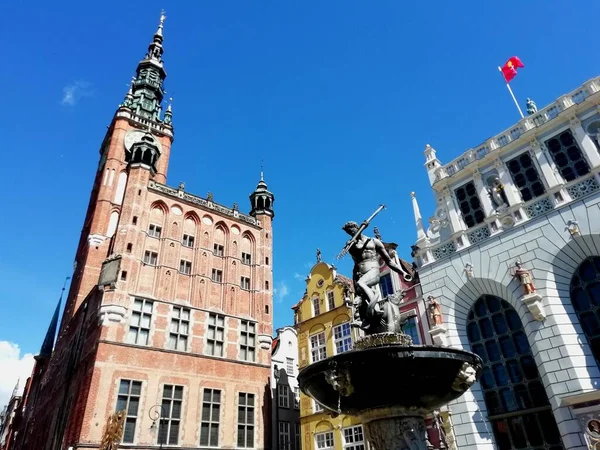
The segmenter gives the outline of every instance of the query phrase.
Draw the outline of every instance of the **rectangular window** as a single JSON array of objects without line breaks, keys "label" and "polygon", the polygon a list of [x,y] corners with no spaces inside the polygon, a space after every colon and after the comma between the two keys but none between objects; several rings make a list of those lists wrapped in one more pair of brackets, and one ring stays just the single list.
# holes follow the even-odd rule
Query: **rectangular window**
[{"label": "rectangular window", "polygon": [[248,277],[241,277],[241,283],[240,281],[241,289],[247,290],[250,290],[250,278]]},{"label": "rectangular window", "polygon": [[333,291],[329,291],[327,292],[328,306],[328,310],[332,310],[335,309],[335,296]]},{"label": "rectangular window", "polygon": [[295,444],[296,444],[295,448],[296,450],[300,450],[301,448],[301,441],[300,436],[301,428],[299,423],[295,423]]},{"label": "rectangular window", "polygon": [[316,316],[320,315],[320,299],[319,297],[315,297],[312,299],[313,311],[314,316]]},{"label": "rectangular window", "polygon": [[291,377],[294,376],[294,371],[295,363],[293,358],[286,358],[286,371],[287,375]]},{"label": "rectangular window", "polygon": [[222,270],[216,269],[212,269],[212,274],[211,278],[213,282],[215,282],[222,283]]},{"label": "rectangular window", "polygon": [[218,314],[210,313],[208,321],[207,346],[207,354],[214,356],[223,356],[224,334],[224,316]]},{"label": "rectangular window", "polygon": [[132,344],[143,345],[147,345],[149,340],[149,334],[151,323],[153,308],[153,302],[145,299],[135,299],[132,309],[129,331],[128,330],[127,342]]},{"label": "rectangular window", "polygon": [[120,382],[116,407],[116,411],[126,411],[122,442],[131,444],[134,443],[136,424],[140,402],[142,381],[124,380],[120,380]]},{"label": "rectangular window", "polygon": [[310,336],[311,348],[311,358],[313,363],[322,360],[326,358],[326,347],[325,332],[321,332]]},{"label": "rectangular window", "polygon": [[300,405],[300,392],[299,387],[294,387],[294,407],[295,409],[299,409]]},{"label": "rectangular window", "polygon": [[381,298],[384,299],[388,296],[393,294],[394,292],[392,279],[390,273],[388,273],[380,277],[379,286],[380,286],[381,294]]},{"label": "rectangular window", "polygon": [[254,394],[244,393],[239,393],[238,410],[237,442],[237,447],[242,448],[254,448],[254,422],[255,402],[255,398]]},{"label": "rectangular window", "polygon": [[265,264],[268,265],[269,265],[269,257],[265,257]]},{"label": "rectangular window", "polygon": [[545,188],[540,178],[536,168],[529,153],[526,152],[507,162],[507,166],[512,177],[513,181],[519,190],[523,201],[528,201],[545,193]]},{"label": "rectangular window", "polygon": [[178,445],[182,406],[183,394],[183,386],[171,385],[164,385],[163,392],[159,432],[157,444]]},{"label": "rectangular window", "polygon": [[157,261],[158,255],[156,252],[146,251],[145,250],[144,258],[143,262],[148,265],[157,265]]},{"label": "rectangular window", "polygon": [[481,206],[480,201],[474,182],[471,181],[455,190],[456,199],[464,221],[469,228],[481,223],[485,219],[485,215]]},{"label": "rectangular window", "polygon": [[569,182],[574,180],[589,173],[590,169],[588,164],[572,134],[571,130],[566,130],[559,135],[546,141],[546,146],[555,164],[565,181]]},{"label": "rectangular window", "polygon": [[334,339],[336,351],[336,354],[342,353],[348,351],[352,349],[352,345],[351,330],[349,322],[348,322],[338,325],[333,328]]},{"label": "rectangular window", "polygon": [[189,331],[190,315],[190,309],[179,307],[173,307],[168,344],[168,348],[173,350],[186,351],[187,349]]},{"label": "rectangular window", "polygon": [[316,445],[317,450],[334,450],[334,435],[332,431],[328,431],[326,432],[316,433],[315,435]]},{"label": "rectangular window", "polygon": [[248,253],[242,252],[242,263],[245,264],[250,265],[251,263],[251,255]]},{"label": "rectangular window", "polygon": [[313,405],[313,409],[314,413],[318,413],[323,411],[324,409],[321,405],[314,400],[312,401]]},{"label": "rectangular window", "polygon": [[154,224],[150,224],[149,226],[148,235],[152,237],[159,238],[161,237],[162,227]]},{"label": "rectangular window", "polygon": [[219,244],[214,244],[213,248],[213,252],[215,256],[224,256],[224,246]]},{"label": "rectangular window", "polygon": [[255,362],[256,331],[256,323],[243,320],[241,322],[240,345],[240,356],[242,360],[246,361]]},{"label": "rectangular window", "polygon": [[351,450],[365,450],[366,447],[364,437],[362,425],[357,425],[359,426],[354,426],[343,429],[344,449]]},{"label": "rectangular window", "polygon": [[192,265],[190,261],[182,260],[180,260],[180,267],[179,271],[184,274],[189,275],[191,274],[191,269]]},{"label": "rectangular window", "polygon": [[193,248],[194,244],[194,240],[195,240],[194,236],[193,236],[185,234],[183,236],[182,245],[186,247]]},{"label": "rectangular window", "polygon": [[280,421],[279,424],[279,429],[278,440],[279,444],[278,448],[282,450],[291,449],[290,441],[291,437],[290,428],[290,422]]},{"label": "rectangular window", "polygon": [[406,321],[402,328],[402,332],[412,337],[413,343],[419,345],[420,343],[420,337],[416,317],[412,317]]},{"label": "rectangular window", "polygon": [[288,385],[278,385],[278,404],[280,408],[289,408],[289,389]]},{"label": "rectangular window", "polygon": [[203,396],[200,436],[200,446],[218,447],[219,443],[220,406],[221,395],[221,391],[216,389],[204,389]]}]

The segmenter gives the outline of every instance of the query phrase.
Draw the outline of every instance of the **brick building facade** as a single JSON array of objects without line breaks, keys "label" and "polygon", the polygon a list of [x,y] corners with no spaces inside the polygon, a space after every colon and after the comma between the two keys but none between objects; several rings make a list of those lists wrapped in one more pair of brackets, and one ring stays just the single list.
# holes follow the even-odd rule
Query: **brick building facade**
[{"label": "brick building facade", "polygon": [[145,448],[162,445],[184,448],[268,448],[270,436],[269,384],[272,325],[272,243],[273,195],[262,178],[250,196],[251,213],[242,214],[236,205],[229,208],[186,192],[183,184],[174,189],[165,185],[173,134],[171,106],[161,115],[165,74],[163,63],[163,17],[144,58],[139,64],[129,92],[115,114],[100,149],[100,159],[76,257],[74,273],[54,352],[35,367],[27,393],[27,405],[16,448],[35,449],[99,448],[108,416],[117,410],[127,410],[121,448]]}]

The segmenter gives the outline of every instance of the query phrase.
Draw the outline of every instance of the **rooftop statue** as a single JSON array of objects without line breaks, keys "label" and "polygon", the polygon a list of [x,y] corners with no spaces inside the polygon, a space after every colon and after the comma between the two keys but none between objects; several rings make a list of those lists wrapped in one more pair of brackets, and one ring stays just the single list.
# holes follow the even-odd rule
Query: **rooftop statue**
[{"label": "rooftop statue", "polygon": [[339,259],[347,253],[354,259],[353,279],[355,294],[354,304],[355,308],[353,326],[362,328],[368,334],[380,333],[386,331],[401,332],[397,304],[401,299],[403,295],[382,299],[377,288],[380,278],[380,271],[379,258],[383,259],[389,268],[402,276],[405,281],[412,281],[412,276],[408,273],[391,258],[385,246],[380,239],[369,237],[363,234],[371,221],[384,208],[382,204],[369,219],[365,220],[360,226],[355,221],[349,221],[342,227],[351,237],[338,257]]}]

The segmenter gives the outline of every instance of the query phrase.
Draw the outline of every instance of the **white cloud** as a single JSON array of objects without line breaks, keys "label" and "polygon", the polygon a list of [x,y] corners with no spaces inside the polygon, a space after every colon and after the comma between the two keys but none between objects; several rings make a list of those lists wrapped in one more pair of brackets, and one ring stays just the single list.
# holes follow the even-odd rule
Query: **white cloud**
[{"label": "white cloud", "polygon": [[293,276],[295,279],[300,280],[304,279],[306,277],[303,277],[300,273],[296,272],[295,272]]},{"label": "white cloud", "polygon": [[90,97],[92,94],[91,84],[87,82],[83,81],[78,81],[68,85],[63,88],[63,96],[61,102],[62,105],[73,106],[82,98],[86,97]]},{"label": "white cloud", "polygon": [[0,366],[3,370],[0,370],[0,411],[6,403],[7,405],[17,381],[19,381],[19,390],[22,392],[27,379],[31,374],[34,362],[33,354],[28,353],[21,356],[21,349],[17,344],[7,341],[0,341]]},{"label": "white cloud", "polygon": [[279,281],[281,282],[278,282],[273,291],[275,301],[279,303],[282,302],[285,297],[289,295],[289,289],[287,285],[284,281]]}]

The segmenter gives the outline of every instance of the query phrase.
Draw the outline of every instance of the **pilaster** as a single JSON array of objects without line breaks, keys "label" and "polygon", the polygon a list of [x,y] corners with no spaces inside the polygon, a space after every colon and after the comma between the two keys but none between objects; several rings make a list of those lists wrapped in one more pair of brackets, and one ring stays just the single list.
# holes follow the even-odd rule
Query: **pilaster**
[{"label": "pilaster", "polygon": [[499,178],[504,186],[504,192],[506,196],[509,206],[513,206],[520,205],[522,202],[520,195],[515,186],[511,176],[503,160],[497,159],[495,162],[495,167],[498,173]]},{"label": "pilaster", "polygon": [[443,204],[446,208],[448,212],[448,216],[453,233],[464,231],[466,228],[458,211],[454,197],[454,193],[447,188],[445,188],[441,198]]},{"label": "pilaster", "polygon": [[544,180],[549,191],[555,190],[565,183],[563,178],[555,169],[554,165],[547,156],[547,151],[544,145],[534,138],[530,143],[530,147],[534,155],[533,159]]},{"label": "pilaster", "polygon": [[485,216],[489,217],[495,213],[495,209],[492,203],[491,199],[489,195],[486,187],[483,182],[481,173],[477,170],[473,175],[474,184],[479,196],[481,204],[483,208]]},{"label": "pilaster", "polygon": [[570,121],[570,128],[574,136],[576,141],[580,148],[589,165],[592,169],[600,167],[600,154],[595,144],[590,136],[585,131],[581,125],[581,122],[578,118],[574,117]]}]

